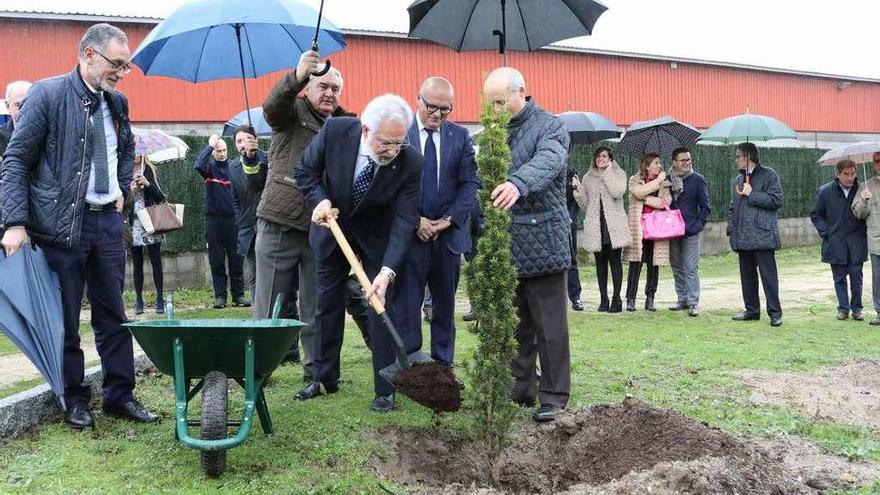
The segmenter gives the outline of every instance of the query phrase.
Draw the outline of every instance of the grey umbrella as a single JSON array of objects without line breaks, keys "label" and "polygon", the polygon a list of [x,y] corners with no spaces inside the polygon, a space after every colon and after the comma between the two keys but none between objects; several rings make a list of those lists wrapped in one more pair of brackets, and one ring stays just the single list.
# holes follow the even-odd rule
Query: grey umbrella
[{"label": "grey umbrella", "polygon": [[592,112],[575,112],[564,112],[557,115],[563,122],[570,135],[571,144],[591,144],[606,139],[619,137],[621,132],[616,124],[606,117],[600,114]]},{"label": "grey umbrella", "polygon": [[465,51],[497,49],[503,55],[507,49],[521,51],[533,51],[559,40],[590,35],[597,19],[608,8],[597,0],[416,0],[407,8],[410,18],[409,36],[439,43],[459,52]]},{"label": "grey umbrella", "polygon": [[639,157],[651,153],[655,153],[661,156],[670,156],[674,150],[681,147],[688,148],[694,146],[700,136],[700,131],[690,125],[682,123],[669,116],[665,116],[654,120],[635,122],[627,129],[622,138],[615,148],[615,152],[635,157]]}]

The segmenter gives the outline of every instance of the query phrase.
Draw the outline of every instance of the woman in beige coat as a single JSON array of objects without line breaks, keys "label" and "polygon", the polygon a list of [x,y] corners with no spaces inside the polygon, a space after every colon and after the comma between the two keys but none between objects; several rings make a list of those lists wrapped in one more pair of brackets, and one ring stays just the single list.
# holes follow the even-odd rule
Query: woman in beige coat
[{"label": "woman in beige coat", "polygon": [[[574,197],[581,209],[585,210],[584,231],[585,239],[584,248],[595,255],[597,279],[600,295],[599,312],[617,313],[622,311],[621,291],[622,273],[621,249],[629,244],[630,238],[623,198],[626,191],[626,174],[613,159],[613,151],[609,148],[602,146],[595,150],[591,166],[580,182],[573,178]],[[612,276],[613,294],[609,303],[607,285],[609,268]]]},{"label": "woman in beige coat", "polygon": [[623,254],[624,258],[629,264],[626,294],[627,302],[627,311],[635,311],[635,302],[642,264],[647,264],[647,277],[645,289],[645,310],[656,311],[654,300],[659,278],[659,266],[669,264],[669,244],[667,240],[660,241],[644,240],[641,221],[642,214],[658,209],[668,209],[671,198],[670,183],[666,178],[660,156],[656,154],[647,154],[640,159],[638,173],[629,178],[629,209],[628,216],[631,241]]}]

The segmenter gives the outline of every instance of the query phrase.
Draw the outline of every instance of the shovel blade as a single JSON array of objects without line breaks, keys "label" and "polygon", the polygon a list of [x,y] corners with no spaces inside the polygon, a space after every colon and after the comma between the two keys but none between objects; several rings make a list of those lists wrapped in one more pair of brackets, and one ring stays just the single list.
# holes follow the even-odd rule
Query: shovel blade
[{"label": "shovel blade", "polygon": [[[379,371],[380,376],[392,384],[394,384],[394,380],[397,374],[404,369],[398,359],[394,363],[384,368]],[[418,364],[425,364],[433,362],[433,359],[428,355],[420,351],[416,351],[407,356],[410,366]]]}]

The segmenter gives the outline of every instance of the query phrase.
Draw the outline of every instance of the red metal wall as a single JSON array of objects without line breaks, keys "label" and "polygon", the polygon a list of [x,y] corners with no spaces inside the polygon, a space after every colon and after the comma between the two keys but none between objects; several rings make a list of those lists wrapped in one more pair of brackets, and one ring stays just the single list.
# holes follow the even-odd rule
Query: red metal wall
[{"label": "red metal wall", "polygon": [[[549,111],[586,110],[602,113],[622,125],[668,114],[699,127],[707,127],[724,116],[743,113],[748,105],[750,112],[775,116],[799,131],[852,132],[880,132],[880,83],[855,82],[839,91],[837,80],[796,75],[679,62],[674,70],[667,61],[662,61],[543,50],[536,53],[509,52],[508,64],[523,71],[529,92]],[[330,57],[345,77],[342,104],[358,113],[370,98],[385,92],[398,93],[413,102],[421,80],[430,75],[442,75],[451,80],[456,89],[456,106],[453,118],[461,122],[477,122],[482,75],[501,64],[499,55],[489,52],[457,53],[438,45],[413,40],[349,35],[347,49]],[[162,77],[145,77],[136,69],[119,86],[130,97],[132,118],[138,122],[222,122],[245,107],[240,79],[195,84]],[[24,20],[1,18],[0,23],[0,87],[15,79],[35,80],[72,69],[75,63],[77,43],[89,22],[53,20]],[[281,72],[248,81],[251,106],[259,105]],[[133,51],[153,26],[142,24],[118,24],[128,33]]]}]

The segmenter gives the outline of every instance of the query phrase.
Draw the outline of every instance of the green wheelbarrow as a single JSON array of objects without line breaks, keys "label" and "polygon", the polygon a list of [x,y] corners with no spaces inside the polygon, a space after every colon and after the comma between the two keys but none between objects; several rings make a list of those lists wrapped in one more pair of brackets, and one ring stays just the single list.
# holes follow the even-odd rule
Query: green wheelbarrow
[{"label": "green wheelbarrow", "polygon": [[[258,320],[224,319],[176,320],[173,315],[173,306],[170,297],[166,309],[166,319],[125,323],[146,354],[160,371],[173,377],[176,400],[175,437],[186,446],[200,450],[202,468],[209,476],[217,477],[226,470],[227,450],[241,444],[247,437],[253,425],[255,411],[265,434],[273,433],[272,424],[263,389],[265,379],[278,367],[294,340],[296,329],[305,325],[298,320],[277,318],[281,308],[282,297],[280,293],[274,304],[272,318]],[[243,418],[239,421],[229,421],[227,412],[228,378],[233,380],[245,389]],[[201,391],[203,400],[201,420],[188,420],[188,402]],[[200,438],[190,437],[189,426],[200,426]],[[229,426],[238,426],[235,436],[226,436]]]}]

